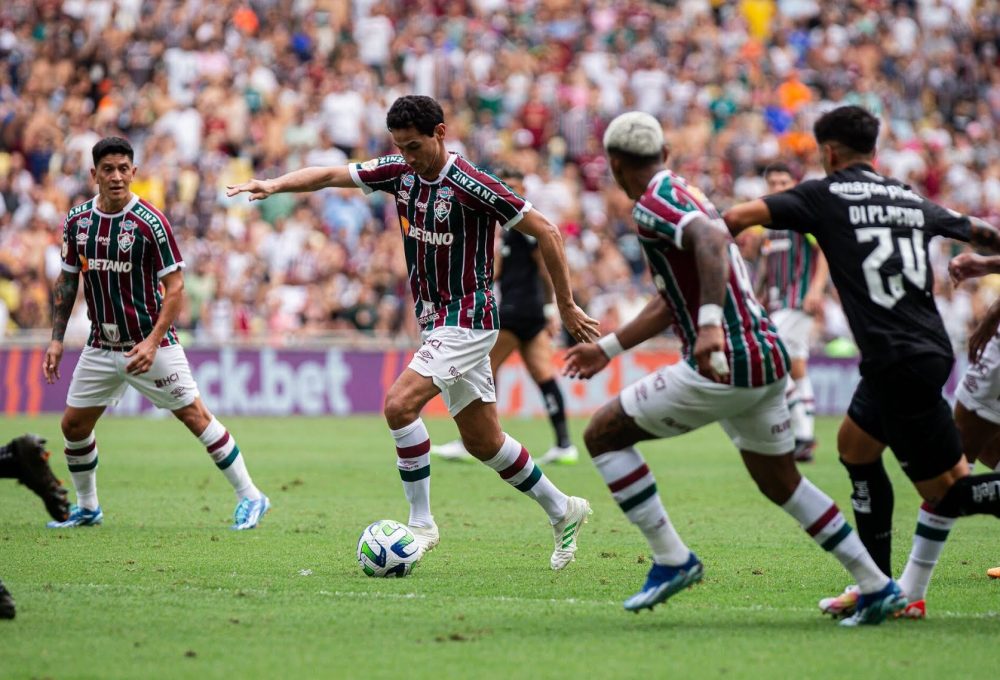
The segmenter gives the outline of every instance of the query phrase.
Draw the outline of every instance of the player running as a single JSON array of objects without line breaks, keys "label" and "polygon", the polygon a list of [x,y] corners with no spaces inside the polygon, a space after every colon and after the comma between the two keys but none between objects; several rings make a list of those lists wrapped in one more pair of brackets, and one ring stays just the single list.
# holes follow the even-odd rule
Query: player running
[{"label": "player running", "polygon": [[[825,258],[813,239],[791,230],[765,230],[760,253],[763,258],[762,283],[768,313],[788,351],[791,362],[786,398],[791,416],[795,446],[794,457],[797,462],[811,462],[817,444],[814,436],[815,402],[807,367],[814,314],[821,311],[829,271]],[[773,163],[765,169],[764,174],[769,193],[776,193],[793,187],[797,182],[789,167],[783,163]]]},{"label": "player running", "polygon": [[[941,390],[954,364],[951,345],[933,299],[933,271],[928,265],[927,246],[932,237],[941,235],[1000,251],[1000,233],[986,222],[943,209],[896,180],[877,173],[873,164],[880,121],[859,106],[844,106],[824,114],[813,127],[827,177],[803,182],[790,190],[733,207],[724,214],[732,234],[757,224],[813,234],[826,256],[848,320],[861,352],[861,378],[838,436],[838,450],[853,483],[852,501],[860,536],[882,570],[889,571],[893,504],[892,488],[882,462],[882,452],[888,444],[925,502],[919,513],[911,555],[899,582],[911,603],[907,615],[923,617],[926,586],[956,517],[982,513],[1000,516],[1000,473],[971,477],[957,429]],[[852,611],[856,597],[847,592],[842,596],[821,601],[821,608],[833,614]]]},{"label": "player running", "polygon": [[[542,464],[551,463],[574,464],[578,461],[578,451],[569,438],[563,394],[556,380],[553,365],[553,339],[550,327],[550,319],[555,310],[552,285],[544,266],[536,239],[516,229],[507,229],[502,234],[501,256],[495,260],[494,276],[499,282],[499,304],[500,328],[496,343],[490,353],[490,363],[495,384],[500,367],[515,351],[519,352],[530,375],[538,387],[555,434],[555,444],[537,461]],[[472,459],[459,440],[431,448],[431,453],[447,459]],[[497,176],[517,193],[523,195],[523,173],[511,167],[497,169]]]},{"label": "player running", "polygon": [[430,440],[419,412],[440,392],[467,449],[514,487],[538,502],[548,514],[556,544],[549,563],[553,570],[563,569],[575,556],[577,535],[591,508],[585,499],[567,496],[544,475],[521,444],[502,431],[497,414],[489,354],[498,337],[499,317],[492,289],[495,226],[515,228],[536,239],[553,283],[560,315],[568,331],[581,342],[597,337],[597,324],[574,303],[559,229],[496,177],[479,169],[459,154],[447,151],[444,140],[446,129],[442,108],[434,99],[424,96],[405,96],[395,100],[387,115],[387,127],[400,153],[340,167],[309,167],[269,180],[254,180],[229,188],[228,195],[248,193],[253,201],[280,192],[313,191],[327,187],[357,187],[368,193],[378,189],[391,195],[398,211],[416,316],[422,328],[423,345],[386,394],[384,413],[396,445],[397,464],[410,509],[409,525],[424,553],[439,544],[439,531],[430,510]]},{"label": "player running", "polygon": [[232,530],[253,529],[270,507],[269,499],[254,485],[235,440],[203,403],[173,325],[182,303],[184,264],[166,216],[129,190],[136,172],[133,149],[126,139],[108,136],[93,146],[91,175],[98,186],[98,195],[71,209],[64,224],[61,272],[55,283],[52,339],[45,354],[43,370],[49,385],[58,380],[66,325],[75,304],[81,271],[91,331],[72,377],[61,425],[65,441],[65,454],[78,500],[66,520],[49,522],[50,529],[101,524],[103,516],[96,489],[98,449],[94,428],[107,406],[117,403],[129,384],[158,407],[170,410],[199,440],[235,490],[238,499]]},{"label": "player running", "polygon": [[832,553],[863,586],[858,612],[845,625],[874,624],[906,605],[898,586],[877,567],[831,498],[798,473],[792,454],[793,442],[784,394],[789,361],[784,346],[754,296],[742,257],[711,202],[697,189],[664,167],[667,152],[660,123],[647,113],[629,112],[611,121],[603,141],[615,180],[636,203],[632,214],[659,293],[631,322],[595,343],[575,346],[568,351],[566,374],[587,379],[605,367],[612,357],[659,333],[672,323],[683,344],[683,360],[640,379],[599,410],[586,429],[585,442],[597,468],[625,515],[647,538],[654,561],[641,590],[623,603],[628,611],[651,608],[703,578],[703,564],[679,537],[662,505],[652,473],[634,445],[641,441],[678,436],[718,421],[741,453],[746,467],[764,495],[798,521],[822,548]]}]

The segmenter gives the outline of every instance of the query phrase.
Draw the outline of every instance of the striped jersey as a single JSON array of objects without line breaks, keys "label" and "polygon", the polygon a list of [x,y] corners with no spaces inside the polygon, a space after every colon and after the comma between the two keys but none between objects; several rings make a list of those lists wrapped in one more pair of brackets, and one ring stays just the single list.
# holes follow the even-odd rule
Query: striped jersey
[{"label": "striped jersey", "polygon": [[[673,311],[675,331],[682,341],[684,358],[693,368],[697,368],[693,353],[697,335],[697,313],[700,306],[700,283],[694,254],[682,248],[683,229],[698,215],[721,224],[719,213],[703,193],[669,170],[656,174],[632,211],[656,287]],[[725,351],[730,367],[730,384],[737,387],[758,387],[776,382],[787,373],[789,362],[788,355],[773,326],[754,296],[745,264],[735,243],[728,245],[729,277],[723,310],[724,316]]]},{"label": "striped jersey", "polygon": [[767,230],[761,249],[761,254],[764,258],[762,275],[764,280],[767,309],[771,312],[781,309],[802,309],[804,299],[816,270],[819,249],[815,242],[806,235],[791,231],[779,230]]},{"label": "striped jersey", "polygon": [[[84,291],[92,331],[86,345],[100,349],[127,350],[151,333],[158,319],[162,303],[159,278],[185,266],[167,218],[148,202],[134,195],[127,205],[116,214],[104,214],[97,209],[96,197],[71,209],[64,223],[62,251],[62,269],[71,273],[83,272]],[[178,338],[172,325],[161,342],[161,347],[177,344]]]},{"label": "striped jersey", "polygon": [[455,326],[474,329],[499,329],[499,315],[493,292],[494,235],[497,222],[505,229],[513,227],[530,211],[531,205],[495,176],[480,169],[459,154],[451,153],[438,178],[432,181],[421,178],[405,162],[401,155],[389,155],[349,166],[352,180],[367,193],[378,190],[391,194],[396,204],[404,246],[410,286],[418,322],[424,329],[444,326]]}]

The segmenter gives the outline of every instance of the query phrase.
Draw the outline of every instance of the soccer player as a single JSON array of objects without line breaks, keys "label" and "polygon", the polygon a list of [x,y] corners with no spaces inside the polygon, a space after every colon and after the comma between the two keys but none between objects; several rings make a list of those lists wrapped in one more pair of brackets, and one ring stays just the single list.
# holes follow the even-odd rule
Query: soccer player
[{"label": "soccer player", "polygon": [[605,367],[612,357],[663,331],[671,322],[683,342],[683,360],[640,379],[599,410],[586,429],[585,442],[599,472],[628,519],[640,529],[652,550],[653,564],[640,591],[625,601],[626,610],[652,608],[702,578],[704,566],[674,530],[660,499],[652,473],[635,446],[637,442],[680,435],[718,421],[741,453],[745,464],[763,494],[797,520],[821,547],[830,552],[863,584],[859,611],[846,625],[876,624],[906,604],[897,585],[879,570],[831,498],[801,476],[794,462],[788,409],[784,397],[789,362],[784,346],[755,298],[743,259],[714,207],[700,191],[664,167],[667,153],[660,123],[647,113],[629,112],[614,119],[605,132],[604,143],[614,178],[635,203],[633,214],[654,281],[660,293],[632,321],[593,344],[576,345],[568,350],[567,375],[586,379]]},{"label": "soccer player", "polygon": [[50,385],[59,379],[64,333],[76,299],[81,271],[91,331],[73,374],[61,423],[67,462],[78,499],[66,520],[49,522],[51,529],[101,524],[103,516],[96,489],[98,449],[94,428],[107,406],[115,404],[130,384],[159,408],[168,409],[196,436],[234,489],[238,500],[232,529],[253,529],[270,507],[269,499],[254,485],[235,440],[203,403],[173,325],[182,303],[184,263],[165,215],[129,190],[136,172],[133,149],[126,139],[108,136],[93,146],[91,174],[99,189],[95,197],[71,209],[63,227],[62,270],[55,283],[52,339],[44,357],[43,372]]},{"label": "soccer player", "polygon": [[[789,190],[730,208],[724,216],[732,234],[757,224],[813,234],[825,254],[846,315],[861,352],[860,381],[838,435],[838,451],[853,484],[852,502],[860,536],[881,569],[889,572],[893,501],[892,488],[882,462],[882,452],[888,444],[925,502],[920,511],[909,562],[899,581],[911,604],[906,616],[923,617],[925,588],[956,517],[973,514],[1000,514],[1000,473],[970,477],[958,430],[941,392],[953,365],[952,347],[933,299],[933,274],[927,258],[927,243],[937,234],[999,251],[1000,233],[984,221],[949,211],[927,200],[898,181],[878,173],[873,164],[880,121],[859,106],[844,106],[826,113],[815,122],[814,131],[827,177],[804,182]],[[821,609],[834,614],[852,610],[855,598],[848,592],[821,602]]]},{"label": "soccer player", "polygon": [[[814,314],[821,310],[828,274],[828,266],[822,253],[812,238],[794,231],[766,230],[761,248],[763,282],[767,311],[788,351],[791,362],[786,398],[791,416],[795,446],[794,457],[797,462],[811,462],[816,445],[814,433],[814,395],[807,368]],[[788,165],[779,162],[770,165],[763,171],[769,193],[776,193],[793,187],[797,182]]]},{"label": "soccer player", "polygon": [[387,393],[383,411],[396,446],[397,464],[410,509],[409,524],[423,552],[433,549],[441,539],[430,509],[430,440],[419,412],[440,392],[468,451],[544,508],[554,531],[555,547],[549,562],[553,570],[563,569],[574,558],[579,530],[590,511],[587,500],[565,495],[544,475],[521,444],[502,431],[497,414],[489,354],[498,337],[498,309],[492,290],[495,225],[517,229],[536,239],[554,286],[559,313],[568,331],[581,342],[597,338],[597,324],[574,303],[559,229],[501,181],[445,147],[446,128],[442,109],[434,99],[424,96],[399,97],[388,110],[386,125],[400,153],[345,166],[304,168],[267,181],[257,179],[229,188],[228,195],[248,193],[252,201],[282,192],[313,191],[327,187],[357,187],[368,193],[377,190],[390,194],[397,208],[416,316],[422,329],[423,344]]},{"label": "soccer player", "polygon": [[11,478],[16,479],[40,497],[53,520],[60,521],[67,520],[69,513],[69,504],[66,490],[52,472],[48,463],[50,453],[45,448],[46,440],[38,435],[27,434],[12,440],[7,444],[0,447],[0,478]]},{"label": "soccer player", "polygon": [[[500,301],[499,305],[500,327],[496,343],[490,353],[490,363],[495,384],[499,369],[515,350],[519,352],[530,375],[540,390],[555,436],[554,445],[537,461],[543,464],[552,463],[575,464],[578,459],[578,451],[569,438],[563,394],[556,380],[553,365],[553,339],[550,329],[550,309],[554,312],[552,283],[545,270],[536,239],[516,229],[507,229],[502,233],[501,257],[497,258],[493,273],[499,282]],[[497,176],[516,192],[523,195],[523,174],[511,166],[497,169]],[[470,457],[459,440],[431,448],[431,453],[450,459]]]}]

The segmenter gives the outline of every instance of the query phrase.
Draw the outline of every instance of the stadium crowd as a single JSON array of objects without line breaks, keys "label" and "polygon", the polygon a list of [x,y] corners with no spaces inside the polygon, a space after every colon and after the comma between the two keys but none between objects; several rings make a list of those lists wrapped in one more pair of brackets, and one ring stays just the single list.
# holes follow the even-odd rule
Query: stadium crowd
[{"label": "stadium crowd", "polygon": [[[103,135],[120,134],[132,140],[139,172],[133,190],[167,212],[186,260],[187,303],[179,324],[194,340],[221,341],[250,337],[288,343],[333,332],[413,338],[416,331],[394,209],[381,198],[350,190],[274,196],[259,204],[225,197],[225,185],[310,165],[331,165],[391,152],[384,114],[397,95],[431,94],[444,104],[451,148],[488,168],[502,161],[527,172],[527,197],[563,229],[578,300],[610,330],[651,290],[629,219],[630,202],[612,183],[599,141],[608,121],[623,110],[641,109],[660,117],[669,136],[672,167],[706,192],[719,208],[765,193],[761,170],[783,158],[805,176],[820,175],[810,130],[817,115],[840,103],[862,104],[883,119],[879,166],[944,205],[990,219],[1000,219],[1000,3],[995,0],[857,0],[827,4],[809,0],[675,0],[249,0],[5,0],[0,11],[0,333],[50,327],[50,287],[59,270],[62,219],[71,206],[92,196],[90,149]],[[943,268],[954,244],[941,242],[934,258],[939,305],[958,349],[972,324],[1000,288],[993,278],[952,290]],[[816,342],[850,334],[831,289]],[[78,304],[67,338],[82,342],[86,334],[85,304]]]}]

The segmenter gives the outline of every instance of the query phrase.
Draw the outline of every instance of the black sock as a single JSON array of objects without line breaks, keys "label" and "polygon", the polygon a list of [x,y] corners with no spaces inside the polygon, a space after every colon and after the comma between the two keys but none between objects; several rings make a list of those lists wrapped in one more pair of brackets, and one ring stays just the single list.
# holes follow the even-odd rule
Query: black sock
[{"label": "black sock", "polygon": [[849,464],[841,459],[841,462],[848,471],[852,484],[851,500],[854,511],[855,525],[862,542],[881,571],[886,574],[891,574],[891,548],[894,499],[893,488],[880,458],[876,463],[861,465]]},{"label": "black sock", "polygon": [[934,511],[938,514],[949,517],[953,517],[980,514],[989,514],[1000,517],[1000,473],[990,473],[976,476],[967,476],[954,483],[945,496],[935,507]]},{"label": "black sock", "polygon": [[563,395],[555,379],[554,378],[538,385],[543,397],[546,409],[556,434],[557,446],[564,448],[571,446],[566,419]]}]

